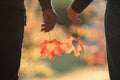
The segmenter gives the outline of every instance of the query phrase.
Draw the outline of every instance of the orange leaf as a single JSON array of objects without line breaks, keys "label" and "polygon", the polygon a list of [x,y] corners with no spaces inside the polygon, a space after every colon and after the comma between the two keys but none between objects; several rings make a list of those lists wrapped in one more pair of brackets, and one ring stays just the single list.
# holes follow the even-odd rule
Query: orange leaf
[{"label": "orange leaf", "polygon": [[49,41],[45,40],[44,41],[44,42],[40,44],[41,51],[41,55],[42,57],[48,54],[48,56],[50,60],[54,60],[55,54],[59,56],[62,55],[62,51],[61,46],[63,43],[60,43],[62,42],[55,40],[57,39],[54,39]]},{"label": "orange leaf", "polygon": [[82,41],[79,41],[80,45],[81,48],[83,53],[84,53],[84,49],[83,45],[84,45]]},{"label": "orange leaf", "polygon": [[48,52],[46,48],[47,47],[43,47],[40,53],[41,53],[41,56],[44,57],[47,53]]},{"label": "orange leaf", "polygon": [[80,51],[76,48],[74,50],[74,54],[77,58],[80,54]]},{"label": "orange leaf", "polygon": [[54,60],[55,56],[53,52],[49,52],[48,55],[48,56],[50,60]]},{"label": "orange leaf", "polygon": [[58,56],[61,56],[62,54],[62,48],[61,50],[60,46],[56,46],[54,52],[55,50],[55,54],[56,52]]}]

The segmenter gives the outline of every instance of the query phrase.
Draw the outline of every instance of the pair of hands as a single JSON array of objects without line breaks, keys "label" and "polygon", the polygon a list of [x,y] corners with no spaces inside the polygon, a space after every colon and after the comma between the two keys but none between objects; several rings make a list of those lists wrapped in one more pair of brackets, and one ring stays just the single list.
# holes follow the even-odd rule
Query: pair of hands
[{"label": "pair of hands", "polygon": [[[55,11],[53,10],[55,9],[50,9],[43,11],[43,17],[44,23],[40,26],[42,27],[41,31],[48,32],[52,30],[55,26],[55,25],[57,22],[57,15]],[[78,19],[79,14],[74,11],[71,7],[68,7],[67,14],[68,12],[68,16],[72,22],[76,24],[80,24],[80,19]]]}]

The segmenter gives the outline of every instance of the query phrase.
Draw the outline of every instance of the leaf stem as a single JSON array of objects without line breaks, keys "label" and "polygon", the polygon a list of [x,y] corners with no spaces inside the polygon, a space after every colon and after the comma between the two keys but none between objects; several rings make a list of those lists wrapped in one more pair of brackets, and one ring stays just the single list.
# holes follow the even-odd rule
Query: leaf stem
[{"label": "leaf stem", "polygon": [[48,35],[49,35],[49,39],[51,42],[51,32],[49,30]]},{"label": "leaf stem", "polygon": [[76,35],[77,33],[77,25],[75,25],[74,32]]}]

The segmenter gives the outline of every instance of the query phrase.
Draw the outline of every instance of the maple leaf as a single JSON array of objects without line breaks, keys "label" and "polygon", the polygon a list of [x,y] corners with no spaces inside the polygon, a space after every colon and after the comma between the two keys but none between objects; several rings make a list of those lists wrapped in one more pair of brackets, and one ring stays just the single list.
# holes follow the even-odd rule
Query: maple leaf
[{"label": "maple leaf", "polygon": [[83,45],[84,45],[83,41],[81,41],[79,37],[71,37],[63,44],[63,48],[66,54],[68,54],[72,52],[73,51],[74,52],[74,56],[78,57],[80,54],[80,52],[83,52],[84,54],[84,49]]},{"label": "maple leaf", "polygon": [[55,56],[56,55],[61,56],[62,55],[62,51],[61,46],[63,43],[59,41],[58,41],[55,39],[49,41],[47,40],[43,40],[45,41],[40,44],[41,52],[40,50],[41,57],[43,57],[47,55],[48,55],[48,56],[50,60],[54,60]]}]

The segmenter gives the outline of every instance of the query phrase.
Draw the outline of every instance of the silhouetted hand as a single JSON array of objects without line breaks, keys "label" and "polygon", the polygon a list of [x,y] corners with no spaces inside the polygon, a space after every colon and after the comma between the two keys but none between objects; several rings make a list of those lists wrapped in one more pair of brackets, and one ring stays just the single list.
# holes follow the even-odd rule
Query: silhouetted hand
[{"label": "silhouetted hand", "polygon": [[56,12],[52,9],[48,9],[48,10],[43,11],[43,17],[44,23],[40,26],[42,27],[41,31],[45,31],[46,32],[50,31],[54,28],[57,21],[57,16]]},{"label": "silhouetted hand", "polygon": [[80,24],[80,19],[78,18],[79,14],[79,13],[76,12],[70,7],[69,6],[67,10],[68,16],[72,22],[76,24]]}]

